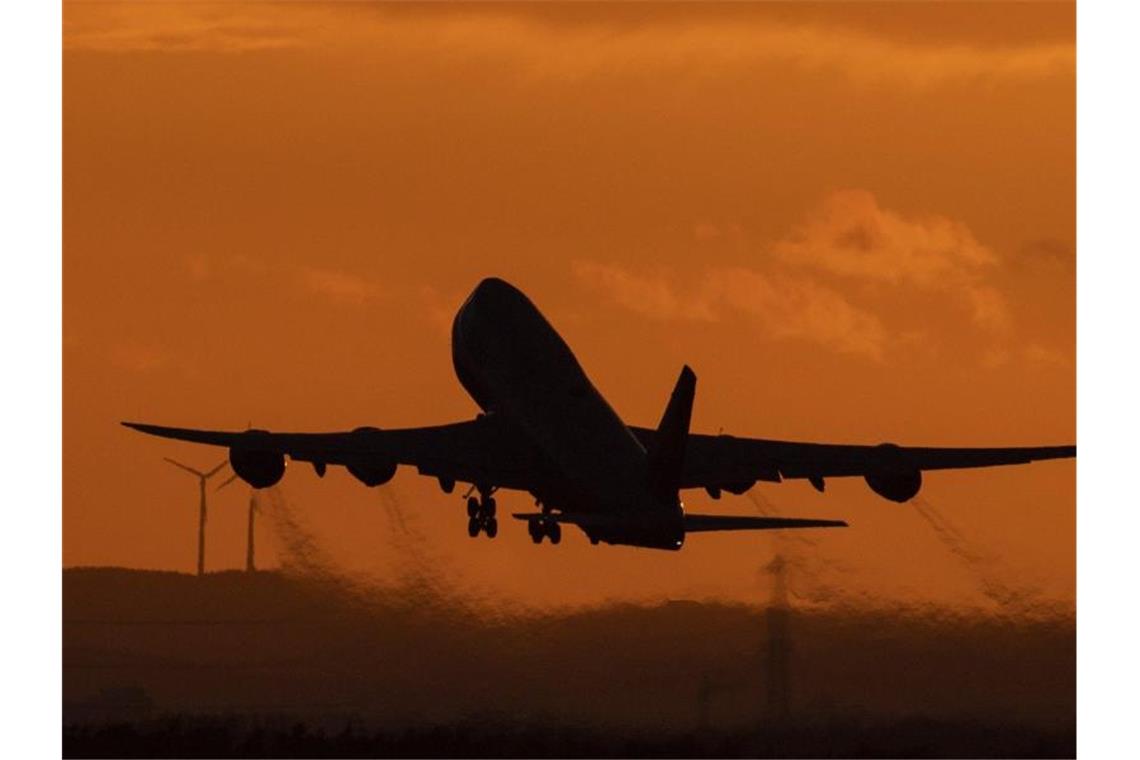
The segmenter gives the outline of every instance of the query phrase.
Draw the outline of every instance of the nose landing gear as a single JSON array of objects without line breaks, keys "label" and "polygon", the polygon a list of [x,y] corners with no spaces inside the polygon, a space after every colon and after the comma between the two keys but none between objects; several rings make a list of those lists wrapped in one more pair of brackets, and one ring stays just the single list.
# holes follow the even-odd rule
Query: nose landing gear
[{"label": "nose landing gear", "polygon": [[468,492],[467,504],[468,524],[468,535],[473,538],[477,537],[480,532],[485,532],[488,538],[494,538],[498,531],[498,524],[496,516],[496,503],[491,494],[497,489],[491,487],[478,487],[479,494],[478,498],[469,494],[477,487],[473,486]]}]

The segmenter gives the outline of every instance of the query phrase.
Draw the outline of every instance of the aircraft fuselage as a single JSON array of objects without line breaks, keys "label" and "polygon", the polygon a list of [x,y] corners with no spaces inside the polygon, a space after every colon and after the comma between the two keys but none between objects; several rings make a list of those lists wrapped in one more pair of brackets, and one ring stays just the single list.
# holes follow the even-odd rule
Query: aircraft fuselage
[{"label": "aircraft fuselage", "polygon": [[460,383],[484,412],[507,420],[532,442],[551,469],[549,492],[537,494],[546,507],[575,512],[647,517],[649,512],[659,519],[630,521],[627,526],[617,524],[584,528],[592,538],[614,543],[679,548],[683,540],[681,501],[669,503],[651,493],[648,480],[649,453],[590,381],[568,345],[524,294],[500,279],[483,280],[458,311],[452,329],[452,359]]}]

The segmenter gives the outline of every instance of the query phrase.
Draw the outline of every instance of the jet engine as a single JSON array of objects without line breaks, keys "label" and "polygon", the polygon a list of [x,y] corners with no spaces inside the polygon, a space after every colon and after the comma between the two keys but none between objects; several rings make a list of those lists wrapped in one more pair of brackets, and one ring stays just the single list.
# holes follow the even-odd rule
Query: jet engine
[{"label": "jet engine", "polygon": [[907,502],[919,493],[922,483],[922,471],[907,463],[897,445],[885,443],[877,447],[879,454],[877,463],[865,474],[865,480],[871,490],[883,498],[899,503]]},{"label": "jet engine", "polygon": [[397,462],[380,458],[370,458],[366,460],[360,460],[346,463],[345,467],[355,478],[369,487],[375,487],[386,483],[394,477],[397,469]]},{"label": "jet engine", "polygon": [[358,450],[370,453],[360,454],[344,462],[346,469],[358,480],[370,488],[378,486],[388,482],[394,477],[397,469],[397,462],[379,452],[379,445],[376,439],[380,431],[377,427],[362,427],[354,430],[352,435],[359,441]]},{"label": "jet engine", "polygon": [[730,493],[737,495],[742,495],[752,488],[756,483],[755,479],[733,483],[725,484],[721,487]]},{"label": "jet engine", "polygon": [[252,430],[247,432],[249,445],[235,445],[229,449],[229,459],[231,467],[240,478],[254,488],[261,489],[275,485],[283,477],[286,467],[285,456],[280,452],[256,448],[258,434],[265,432]]}]

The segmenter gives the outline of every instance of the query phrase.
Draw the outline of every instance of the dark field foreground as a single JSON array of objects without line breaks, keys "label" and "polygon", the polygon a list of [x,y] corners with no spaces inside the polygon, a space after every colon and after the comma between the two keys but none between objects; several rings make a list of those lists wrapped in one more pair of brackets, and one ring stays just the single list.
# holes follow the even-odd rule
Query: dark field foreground
[{"label": "dark field foreground", "polygon": [[63,737],[64,757],[644,757],[1074,757],[1075,737],[1071,730],[1054,732],[1015,727],[912,719],[891,723],[837,721],[825,724],[780,729],[646,734],[605,731],[556,723],[521,725],[503,722],[466,723],[401,730],[362,730],[348,723],[336,732],[275,719],[177,716],[137,723],[94,726],[66,726]]},{"label": "dark field foreground", "polygon": [[275,573],[222,573],[200,578],[178,574],[101,569],[64,571],[64,752],[66,756],[861,756],[1055,757],[1075,755],[1075,625],[1072,618],[957,617],[935,610],[776,611],[712,603],[671,602],[653,606],[626,605],[539,615],[464,605],[422,582],[396,590],[353,586],[331,577],[297,578]]}]

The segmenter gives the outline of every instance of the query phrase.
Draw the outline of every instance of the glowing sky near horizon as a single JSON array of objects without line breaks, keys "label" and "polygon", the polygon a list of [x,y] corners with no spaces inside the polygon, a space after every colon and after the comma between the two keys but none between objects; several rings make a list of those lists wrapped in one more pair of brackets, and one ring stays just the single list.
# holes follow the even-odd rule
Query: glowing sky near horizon
[{"label": "glowing sky near horizon", "polygon": [[[64,564],[194,569],[196,485],[162,456],[208,468],[225,453],[146,437],[119,427],[119,419],[225,429],[327,430],[431,424],[472,417],[477,410],[452,375],[448,330],[454,310],[482,276],[500,275],[522,288],[563,334],[600,390],[629,424],[654,424],[683,362],[699,374],[694,430],[802,440],[930,445],[1028,445],[1075,441],[1075,17],[1071,3],[520,6],[198,3],[67,4],[64,11]],[[801,602],[924,603],[995,610],[1004,596],[1072,608],[1075,592],[1075,465],[1065,462],[927,476],[921,498],[970,546],[964,555],[918,508],[879,500],[858,480],[833,480],[822,495],[800,481],[755,489],[778,514],[848,519],[851,529],[802,535],[696,535],[679,554],[596,546],[572,530],[558,547],[532,546],[521,523],[504,525],[496,541],[467,539],[462,500],[404,468],[381,497],[336,468],[321,482],[307,466],[291,465],[282,487],[315,538],[345,572],[395,578],[410,551],[432,558],[452,584],[498,604],[546,606],[650,598],[764,598],[764,566],[775,551],[798,557],[791,585]],[[212,498],[206,563],[212,570],[243,566],[246,488],[232,487]],[[686,506],[704,512],[755,513],[753,500],[688,493]],[[272,568],[284,557],[264,518],[258,564]],[[403,533],[383,502],[396,498],[413,534]],[[502,495],[504,512],[530,507],[526,494]]]}]

